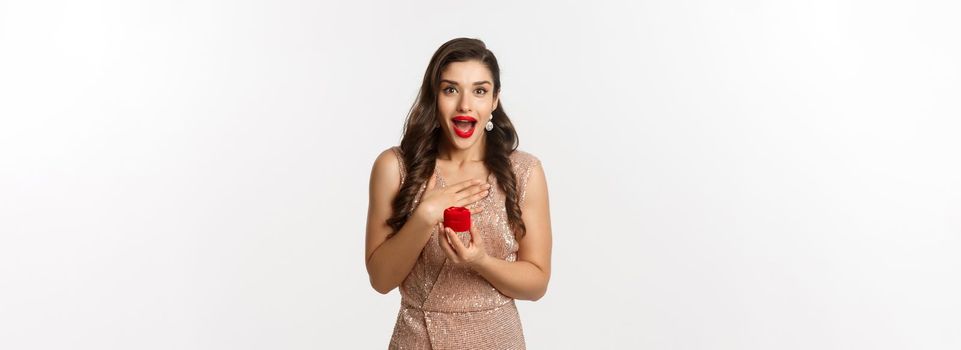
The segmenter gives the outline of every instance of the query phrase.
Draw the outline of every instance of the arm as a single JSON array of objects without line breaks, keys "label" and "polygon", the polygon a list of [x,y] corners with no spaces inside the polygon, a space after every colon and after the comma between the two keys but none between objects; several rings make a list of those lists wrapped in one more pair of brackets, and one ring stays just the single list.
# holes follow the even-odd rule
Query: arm
[{"label": "arm", "polygon": [[531,172],[526,189],[526,199],[522,206],[522,218],[526,227],[526,234],[519,243],[520,247],[517,254],[517,261],[511,262],[485,255],[474,267],[476,271],[502,293],[510,297],[517,299],[536,301],[545,295],[550,276],[550,263],[552,240],[550,223],[548,194],[545,175],[541,166],[536,166]]},{"label": "arm", "polygon": [[[416,263],[423,248],[433,235],[434,225],[442,221],[444,209],[454,206],[462,206],[479,201],[487,195],[489,186],[481,179],[470,179],[442,188],[436,187],[437,175],[433,175],[428,181],[420,203],[401,229],[388,240],[387,236],[391,231],[391,227],[385,222],[392,213],[391,203],[399,191],[400,185],[399,162],[392,151],[388,150],[379,156],[373,167],[371,178],[370,205],[368,212],[366,251],[366,264],[371,284],[378,292],[385,294],[402,283]],[[480,208],[471,210],[472,214],[480,212]],[[438,231],[443,228],[438,225]]]},{"label": "arm", "polygon": [[379,155],[372,168],[370,182],[370,192],[366,236],[366,267],[372,287],[380,293],[386,294],[401,284],[415,264],[424,246],[431,236],[432,225],[421,219],[416,215],[412,215],[402,228],[388,240],[386,236],[394,230],[385,223],[392,213],[391,203],[400,189],[399,163],[392,151],[388,149]]}]

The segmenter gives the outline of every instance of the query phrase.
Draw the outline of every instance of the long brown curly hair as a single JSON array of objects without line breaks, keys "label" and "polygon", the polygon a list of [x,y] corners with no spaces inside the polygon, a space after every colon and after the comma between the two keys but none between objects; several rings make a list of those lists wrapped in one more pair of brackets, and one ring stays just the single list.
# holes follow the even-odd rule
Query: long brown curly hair
[{"label": "long brown curly hair", "polygon": [[[422,84],[415,101],[408,114],[400,147],[407,176],[392,204],[393,214],[386,222],[396,232],[401,229],[414,209],[412,203],[420,188],[425,185],[434,172],[443,130],[438,121],[437,99],[439,92],[441,74],[449,63],[475,60],[483,63],[489,69],[493,79],[493,96],[497,97],[501,90],[500,72],[496,58],[481,40],[469,38],[455,38],[441,45],[433,55],[424,75]],[[519,142],[517,133],[505,110],[503,101],[499,99],[498,106],[493,112],[494,129],[486,133],[486,144],[484,164],[494,175],[506,198],[505,206],[509,225],[518,241],[526,234],[526,227],[522,221],[518,195],[517,180],[513,171],[509,156],[516,150]]]}]

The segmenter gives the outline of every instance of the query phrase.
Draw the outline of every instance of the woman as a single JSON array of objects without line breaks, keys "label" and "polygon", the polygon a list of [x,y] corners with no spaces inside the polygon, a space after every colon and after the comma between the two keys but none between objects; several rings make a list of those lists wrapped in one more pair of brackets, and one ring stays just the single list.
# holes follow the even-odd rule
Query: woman
[{"label": "woman", "polygon": [[[514,299],[537,301],[545,294],[550,276],[551,235],[546,179],[539,160],[531,154],[517,150],[518,136],[499,99],[501,85],[497,60],[481,40],[458,38],[443,44],[434,54],[427,68],[417,99],[408,116],[401,145],[384,151],[375,160],[371,173],[369,206],[366,237],[366,265],[372,287],[383,295],[400,286],[401,306],[390,342],[389,349],[524,349],[525,341]],[[442,224],[445,208],[467,206],[472,214],[470,232],[457,234]]]}]

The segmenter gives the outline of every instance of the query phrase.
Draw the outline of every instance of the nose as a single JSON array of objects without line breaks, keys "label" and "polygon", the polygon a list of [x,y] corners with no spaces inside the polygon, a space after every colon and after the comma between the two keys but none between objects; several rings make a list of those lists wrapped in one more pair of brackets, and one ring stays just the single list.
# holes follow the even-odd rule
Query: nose
[{"label": "nose", "polygon": [[458,111],[461,112],[467,112],[471,111],[470,105],[469,96],[465,94],[462,94],[458,105]]}]

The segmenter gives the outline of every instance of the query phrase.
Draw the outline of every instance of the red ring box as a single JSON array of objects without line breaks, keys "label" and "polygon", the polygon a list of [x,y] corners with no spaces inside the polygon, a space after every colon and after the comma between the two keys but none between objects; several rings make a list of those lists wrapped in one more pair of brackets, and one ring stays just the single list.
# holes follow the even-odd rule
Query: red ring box
[{"label": "red ring box", "polygon": [[470,210],[464,207],[450,207],[444,210],[444,226],[450,228],[456,232],[464,232],[469,231],[471,225]]}]

